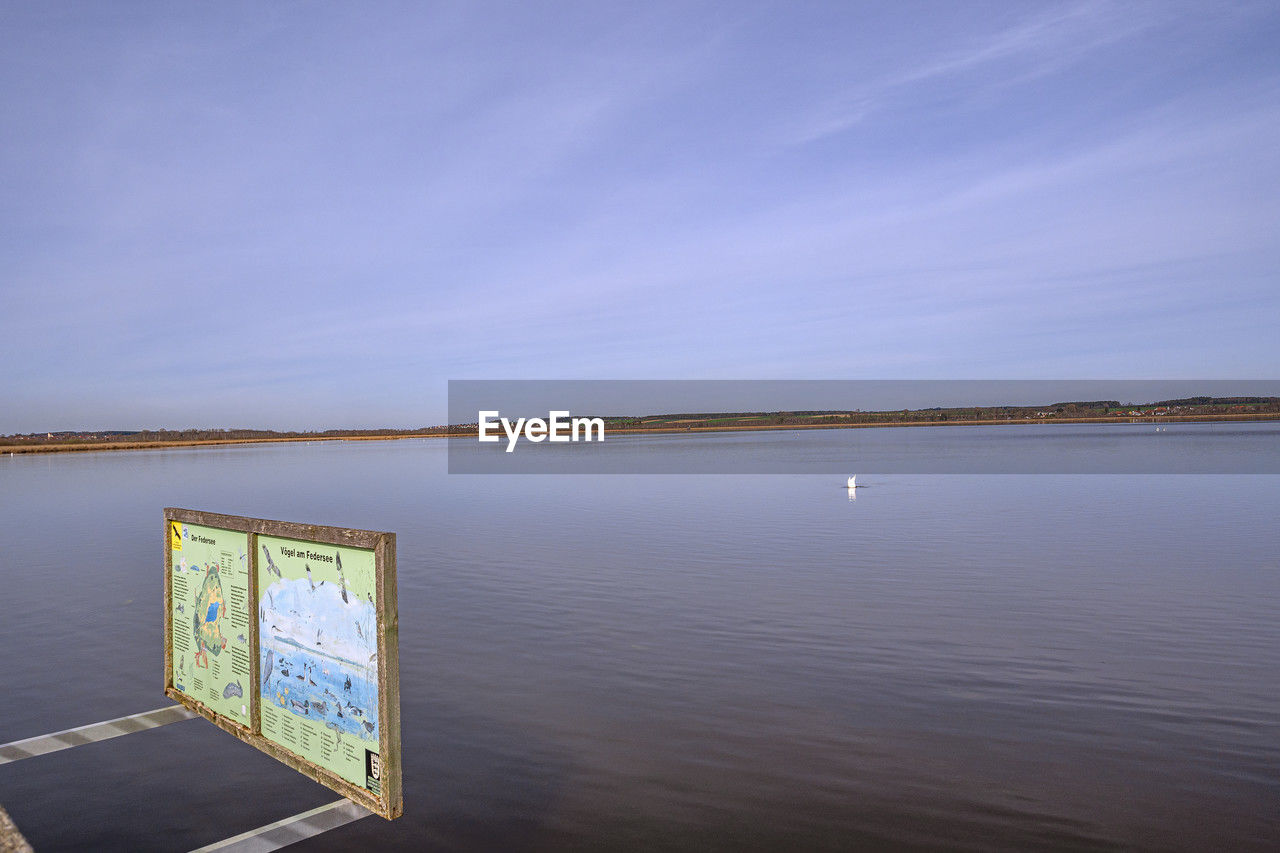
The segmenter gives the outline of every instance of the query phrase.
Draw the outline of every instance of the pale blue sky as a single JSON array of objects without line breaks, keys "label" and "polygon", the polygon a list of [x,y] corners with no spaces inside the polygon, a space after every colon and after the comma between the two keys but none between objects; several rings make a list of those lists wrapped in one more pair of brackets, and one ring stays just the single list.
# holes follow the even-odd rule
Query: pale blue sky
[{"label": "pale blue sky", "polygon": [[1280,11],[1276,3],[464,3],[29,4],[0,4],[0,358],[0,432],[74,428],[419,426],[444,420],[448,378],[1030,378],[1269,377],[1280,358]]}]

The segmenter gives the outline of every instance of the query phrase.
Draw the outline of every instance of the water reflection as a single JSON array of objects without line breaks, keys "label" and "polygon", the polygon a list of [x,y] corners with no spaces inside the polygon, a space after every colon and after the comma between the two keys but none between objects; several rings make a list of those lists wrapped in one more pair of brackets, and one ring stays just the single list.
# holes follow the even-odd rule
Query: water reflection
[{"label": "water reflection", "polygon": [[[464,477],[447,475],[440,443],[345,443],[6,460],[0,475],[0,564],[6,617],[0,621],[0,743],[158,707],[160,530],[164,505],[397,532],[405,818],[359,821],[312,845],[380,849],[673,849],[1026,848],[1263,849],[1280,834],[1280,588],[1272,532],[1280,498],[1278,477],[1003,476],[875,477],[856,518],[832,500],[847,471],[815,476]],[[331,801],[334,795],[200,720],[0,768],[0,798],[37,849],[191,849]]]}]

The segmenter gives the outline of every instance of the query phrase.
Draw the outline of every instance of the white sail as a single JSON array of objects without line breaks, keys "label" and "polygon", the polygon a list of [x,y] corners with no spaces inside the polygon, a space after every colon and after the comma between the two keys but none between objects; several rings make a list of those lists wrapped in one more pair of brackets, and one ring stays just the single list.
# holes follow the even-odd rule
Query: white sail
[{"label": "white sail", "polygon": [[856,488],[856,475],[851,475],[848,479],[847,484],[847,488],[851,489]]}]

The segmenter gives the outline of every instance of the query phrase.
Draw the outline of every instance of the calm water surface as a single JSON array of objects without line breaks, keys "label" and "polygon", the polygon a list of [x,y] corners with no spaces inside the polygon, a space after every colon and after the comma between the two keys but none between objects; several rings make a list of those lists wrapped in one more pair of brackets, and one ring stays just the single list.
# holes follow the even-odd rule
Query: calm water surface
[{"label": "calm water surface", "polygon": [[[1280,477],[1095,475],[869,476],[850,502],[839,457],[830,476],[449,476],[442,442],[398,441],[0,458],[0,743],[162,706],[162,507],[167,505],[398,533],[405,816],[391,824],[371,817],[306,842],[300,849],[702,850],[899,848],[1274,849],[1280,840]],[[38,849],[188,850],[331,801],[335,795],[198,719],[0,767],[0,800]],[[758,452],[794,453],[805,433],[773,433]]]}]

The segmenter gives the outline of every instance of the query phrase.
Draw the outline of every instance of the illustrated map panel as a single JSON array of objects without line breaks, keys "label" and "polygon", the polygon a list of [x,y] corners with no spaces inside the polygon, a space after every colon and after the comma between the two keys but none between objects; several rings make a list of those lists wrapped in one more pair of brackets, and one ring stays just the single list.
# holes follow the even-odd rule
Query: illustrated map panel
[{"label": "illustrated map panel", "polygon": [[381,778],[378,691],[378,648],[377,597],[374,551],[261,535],[257,536],[258,555],[261,727],[263,736],[360,787],[379,795]]},{"label": "illustrated map panel", "polygon": [[235,722],[248,727],[251,723],[250,593],[247,534],[169,520],[167,524],[170,543],[172,584],[171,617],[172,680],[175,688]]}]

